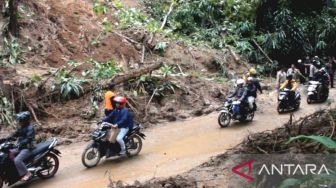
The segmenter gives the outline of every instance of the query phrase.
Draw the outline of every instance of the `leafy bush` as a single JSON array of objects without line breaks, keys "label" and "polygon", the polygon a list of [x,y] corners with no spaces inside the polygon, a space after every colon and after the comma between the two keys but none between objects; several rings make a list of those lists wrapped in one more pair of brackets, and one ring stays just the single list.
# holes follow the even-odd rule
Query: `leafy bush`
[{"label": "leafy bush", "polygon": [[62,78],[60,84],[60,91],[63,97],[65,98],[69,98],[72,96],[79,96],[83,93],[83,89],[82,86],[81,86],[84,81],[80,79],[72,77],[68,78]]},{"label": "leafy bush", "polygon": [[21,61],[22,56],[21,58],[23,52],[18,42],[18,39],[14,37],[9,38],[11,39],[4,38],[4,50],[5,50],[3,55],[1,56],[5,56],[8,57],[8,62],[11,64],[20,64],[22,60]]},{"label": "leafy bush", "polygon": [[165,42],[160,42],[158,43],[157,43],[154,49],[156,51],[160,54],[163,55],[165,51],[165,50],[167,47],[167,43]]},{"label": "leafy bush", "polygon": [[72,97],[76,97],[80,96],[83,92],[82,84],[85,83],[85,80],[75,77],[70,74],[70,73],[71,72],[64,67],[60,69],[59,68],[58,72],[54,73],[55,75],[55,81],[52,87],[52,90],[55,90],[59,88],[61,94],[63,98],[68,99],[69,99]]},{"label": "leafy bush", "polygon": [[121,28],[124,29],[128,28],[132,26],[141,26],[148,21],[148,19],[141,11],[134,8],[130,8],[132,9],[124,10],[120,11],[118,14],[119,21],[121,25]]},{"label": "leafy bush", "polygon": [[0,100],[0,124],[5,124],[10,125],[14,127],[15,127],[15,125],[13,117],[14,114],[13,113],[14,105],[5,97],[1,97]]},{"label": "leafy bush", "polygon": [[93,68],[89,70],[87,70],[83,72],[82,73],[83,76],[88,76],[94,79],[94,80],[98,80],[111,78],[119,72],[121,71],[120,67],[114,62],[116,61],[111,60],[104,63],[96,61],[92,59],[89,60],[85,62],[93,65]]},{"label": "leafy bush", "polygon": [[95,0],[93,7],[93,11],[97,14],[107,14],[108,10],[108,7],[101,3],[99,0]]}]

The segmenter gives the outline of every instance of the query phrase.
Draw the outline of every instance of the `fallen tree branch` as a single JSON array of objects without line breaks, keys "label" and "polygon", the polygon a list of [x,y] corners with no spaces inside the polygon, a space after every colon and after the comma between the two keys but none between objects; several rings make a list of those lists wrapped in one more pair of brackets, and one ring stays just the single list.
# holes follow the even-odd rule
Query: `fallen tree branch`
[{"label": "fallen tree branch", "polygon": [[152,95],[145,108],[145,117],[144,120],[147,116],[147,110],[155,94],[157,90],[157,89],[156,87]]},{"label": "fallen tree branch", "polygon": [[119,36],[120,37],[121,37],[134,44],[140,44],[140,43],[126,36],[114,31],[111,32]]},{"label": "fallen tree branch", "polygon": [[37,124],[41,126],[42,125],[38,119],[33,108],[29,105],[27,104],[29,109],[31,112],[33,116],[35,121],[36,121]]},{"label": "fallen tree branch", "polygon": [[142,54],[141,63],[144,63],[145,55],[146,50],[144,44],[142,47]]},{"label": "fallen tree branch", "polygon": [[240,59],[238,56],[231,47],[232,46],[227,45],[227,47],[229,51],[229,52],[233,57],[235,62],[237,63],[241,60]]},{"label": "fallen tree branch", "polygon": [[257,46],[257,47],[266,58],[269,62],[273,64],[273,61],[265,52],[260,46],[253,38],[252,40],[255,46]]},{"label": "fallen tree branch", "polygon": [[174,0],[172,0],[168,13],[166,14],[160,28],[161,30],[165,27],[167,20],[173,9],[175,3]]},{"label": "fallen tree branch", "polygon": [[160,68],[163,64],[162,62],[155,64],[141,69],[132,71],[125,75],[118,76],[112,80],[116,85],[117,85],[131,79],[139,77],[142,75],[149,73]]}]

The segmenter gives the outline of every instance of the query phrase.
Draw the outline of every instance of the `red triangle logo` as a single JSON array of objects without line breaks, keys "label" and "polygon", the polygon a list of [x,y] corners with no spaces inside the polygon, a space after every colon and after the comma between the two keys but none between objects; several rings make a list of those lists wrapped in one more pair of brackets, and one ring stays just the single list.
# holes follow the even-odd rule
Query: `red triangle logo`
[{"label": "red triangle logo", "polygon": [[[254,178],[248,175],[252,173],[252,163],[256,161],[254,160],[247,160],[249,161],[240,164],[236,166],[231,169],[233,173],[235,173],[244,178],[248,180],[249,181],[254,181]],[[243,173],[240,171],[237,170],[240,169],[246,166],[247,166],[248,166],[248,174]]]}]

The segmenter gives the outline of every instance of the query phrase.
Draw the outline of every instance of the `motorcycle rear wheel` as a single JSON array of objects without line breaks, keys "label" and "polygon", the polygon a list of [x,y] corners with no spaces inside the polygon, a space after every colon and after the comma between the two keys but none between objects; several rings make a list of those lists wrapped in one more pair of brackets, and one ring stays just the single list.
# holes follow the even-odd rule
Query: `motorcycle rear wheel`
[{"label": "motorcycle rear wheel", "polygon": [[230,123],[231,119],[230,115],[228,113],[224,112],[220,113],[220,114],[218,118],[218,124],[223,128],[227,127]]},{"label": "motorcycle rear wheel", "polygon": [[[127,148],[128,152],[128,154],[131,158],[131,156],[135,156],[139,154],[142,149],[142,144],[143,146],[142,140],[138,135],[134,135],[129,138],[129,140],[128,144],[131,144],[130,148]],[[135,147],[133,146],[137,147],[133,149],[132,146]]]},{"label": "motorcycle rear wheel", "polygon": [[312,102],[311,96],[310,98],[308,95],[307,100],[307,104],[311,104]]},{"label": "motorcycle rear wheel", "polygon": [[246,121],[250,121],[248,122],[253,121],[255,112],[254,111],[250,113],[247,115]]},{"label": "motorcycle rear wheel", "polygon": [[[82,163],[85,167],[90,168],[94,167],[100,162],[101,156],[99,149],[93,146],[90,146],[86,148],[82,154]],[[87,160],[91,160],[94,159],[94,160],[91,165]]]},{"label": "motorcycle rear wheel", "polygon": [[59,166],[59,161],[58,157],[54,154],[52,153],[48,153],[42,160],[41,165],[46,165],[48,168],[37,172],[37,176],[43,179],[47,179],[52,177],[57,173]]}]

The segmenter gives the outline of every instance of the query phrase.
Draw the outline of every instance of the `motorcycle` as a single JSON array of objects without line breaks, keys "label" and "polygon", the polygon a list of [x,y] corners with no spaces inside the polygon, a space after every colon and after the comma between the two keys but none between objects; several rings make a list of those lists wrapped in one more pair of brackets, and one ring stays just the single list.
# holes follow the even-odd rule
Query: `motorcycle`
[{"label": "motorcycle", "polygon": [[230,124],[231,120],[231,119],[241,121],[239,122],[252,121],[254,117],[255,111],[254,109],[252,110],[249,109],[248,105],[244,105],[240,102],[242,101],[229,99],[224,103],[224,107],[220,110],[219,118],[218,116],[218,122],[221,127],[226,127]]},{"label": "motorcycle", "polygon": [[[325,102],[328,98],[329,94],[329,90],[328,86],[326,87],[323,86],[321,82],[317,81],[309,81],[308,90],[307,103],[310,104],[316,101],[317,102]],[[321,87],[325,88],[320,91],[322,92],[319,92],[320,87]]]},{"label": "motorcycle", "polygon": [[277,109],[278,113],[281,113],[287,111],[294,110],[294,111],[299,109],[301,100],[301,96],[299,92],[296,92],[295,95],[294,100],[294,104],[290,104],[289,97],[289,95],[290,89],[287,89],[287,88],[279,92],[278,99],[278,104]]},{"label": "motorcycle", "polygon": [[[118,142],[112,143],[108,142],[107,138],[107,134],[112,125],[106,122],[102,122],[104,123],[99,124],[97,129],[91,134],[92,140],[85,149],[82,155],[82,162],[85,167],[90,168],[96,166],[100,161],[102,157],[106,155],[107,150],[109,147],[110,151],[109,156],[119,156],[121,148]],[[142,148],[143,142],[142,144],[142,139],[145,139],[145,135],[139,131],[144,127],[140,124],[135,124],[132,130],[129,131],[124,138],[124,140],[126,147],[126,156],[131,157],[139,154]]]},{"label": "motorcycle", "polygon": [[[47,179],[53,177],[57,173],[59,166],[59,161],[58,157],[61,153],[54,147],[57,145],[57,139],[53,139],[53,140],[40,143],[35,146],[35,149],[32,150],[31,154],[24,162],[29,172],[31,172],[33,175],[31,179],[35,177],[38,177],[42,179]],[[1,139],[0,142],[0,188],[2,188],[5,183],[9,186],[19,181],[21,177],[20,177],[18,173],[15,165],[13,159],[11,159],[11,150],[18,147],[10,141],[12,140],[5,139]]]}]

